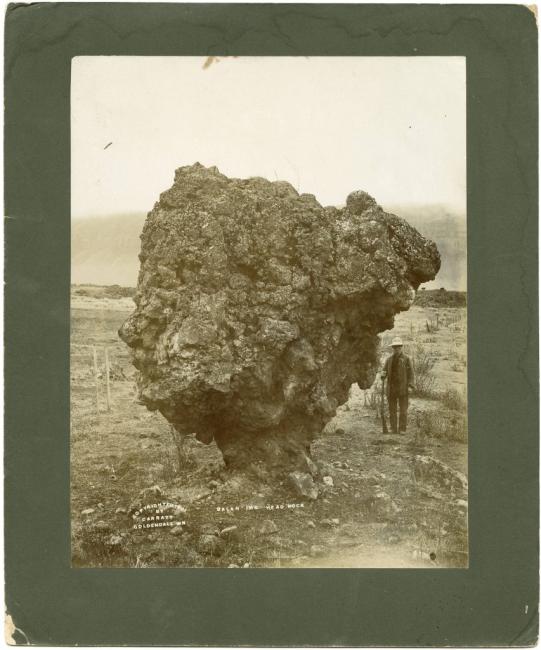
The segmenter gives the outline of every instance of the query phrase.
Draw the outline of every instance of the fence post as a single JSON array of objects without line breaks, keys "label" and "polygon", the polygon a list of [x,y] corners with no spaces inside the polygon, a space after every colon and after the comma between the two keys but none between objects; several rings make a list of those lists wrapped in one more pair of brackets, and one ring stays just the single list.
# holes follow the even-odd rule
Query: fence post
[{"label": "fence post", "polygon": [[97,352],[95,346],[92,346],[93,354],[93,363],[94,373],[96,388],[96,406],[97,412],[99,415],[99,384],[98,373]]},{"label": "fence post", "polygon": [[110,395],[110,389],[109,366],[109,360],[108,349],[109,348],[105,347],[105,364],[106,386],[106,392],[107,410],[109,411],[111,410]]}]

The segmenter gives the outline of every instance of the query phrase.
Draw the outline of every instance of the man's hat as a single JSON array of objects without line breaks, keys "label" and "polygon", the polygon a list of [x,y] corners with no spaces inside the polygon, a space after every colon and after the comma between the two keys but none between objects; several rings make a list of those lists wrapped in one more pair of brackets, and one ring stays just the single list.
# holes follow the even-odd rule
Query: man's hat
[{"label": "man's hat", "polygon": [[403,346],[403,342],[401,338],[399,337],[397,337],[393,339],[391,343],[391,347],[394,347]]}]

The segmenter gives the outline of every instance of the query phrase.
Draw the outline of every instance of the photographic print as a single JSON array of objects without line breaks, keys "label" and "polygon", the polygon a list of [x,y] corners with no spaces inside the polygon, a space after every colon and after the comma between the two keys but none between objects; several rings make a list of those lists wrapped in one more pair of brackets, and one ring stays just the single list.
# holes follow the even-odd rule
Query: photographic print
[{"label": "photographic print", "polygon": [[71,385],[70,472],[72,567],[282,568],[463,568],[468,566],[467,287],[466,268],[466,66],[465,57],[195,57],[85,56],[71,60]]}]

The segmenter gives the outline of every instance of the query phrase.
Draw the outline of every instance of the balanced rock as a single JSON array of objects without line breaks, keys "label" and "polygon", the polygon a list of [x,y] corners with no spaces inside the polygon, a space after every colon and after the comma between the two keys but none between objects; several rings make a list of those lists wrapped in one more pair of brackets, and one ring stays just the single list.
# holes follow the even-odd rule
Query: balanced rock
[{"label": "balanced rock", "polygon": [[198,164],[177,169],[173,186],[163,193],[148,216],[141,237],[140,270],[134,312],[118,332],[132,351],[141,401],[151,410],[158,410],[181,433],[195,432],[199,440],[208,443],[215,439],[228,467],[245,470],[262,466],[269,472],[304,471],[311,442],[347,400],[353,382],[366,389],[373,383],[378,364],[379,332],[392,328],[395,314],[409,308],[419,285],[434,278],[441,264],[436,245],[424,238],[402,218],[384,212],[366,192],[352,192],[344,208],[322,207],[312,195],[300,194],[287,182],[271,182],[263,178],[230,179],[215,169]]}]

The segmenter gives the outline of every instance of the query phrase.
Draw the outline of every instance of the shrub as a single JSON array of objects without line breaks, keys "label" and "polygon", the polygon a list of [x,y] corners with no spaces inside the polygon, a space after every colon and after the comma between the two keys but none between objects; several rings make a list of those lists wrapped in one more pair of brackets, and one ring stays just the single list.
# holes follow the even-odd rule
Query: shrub
[{"label": "shrub", "polygon": [[446,440],[450,440],[464,443],[467,442],[467,422],[466,415],[455,411],[431,410],[425,411],[417,411],[415,414],[415,421],[420,435]]},{"label": "shrub", "polygon": [[465,413],[467,406],[465,397],[461,395],[459,391],[455,389],[451,388],[443,392],[439,396],[439,398],[442,402],[445,408]]},{"label": "shrub", "polygon": [[412,357],[412,363],[415,376],[415,394],[420,397],[433,397],[435,380],[436,380],[433,370],[437,359],[425,349],[422,343],[418,343],[415,347]]}]

